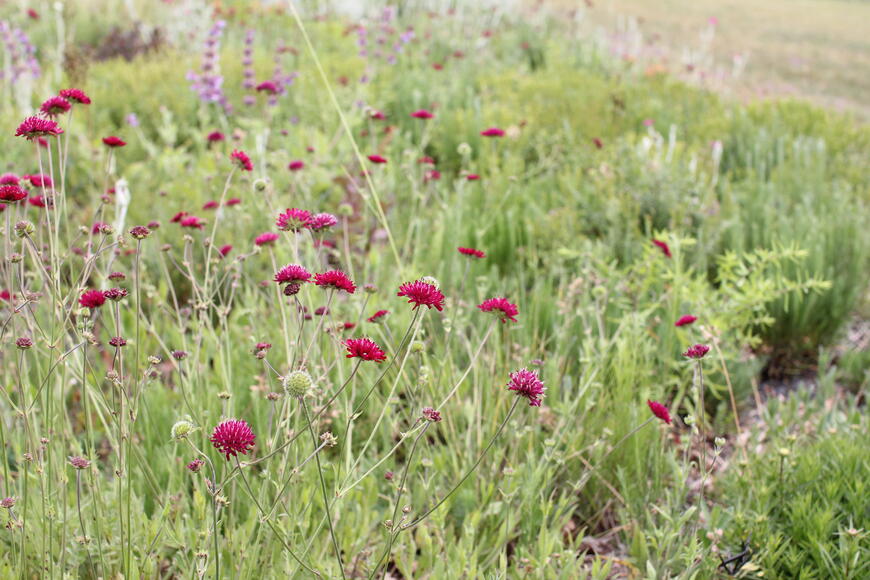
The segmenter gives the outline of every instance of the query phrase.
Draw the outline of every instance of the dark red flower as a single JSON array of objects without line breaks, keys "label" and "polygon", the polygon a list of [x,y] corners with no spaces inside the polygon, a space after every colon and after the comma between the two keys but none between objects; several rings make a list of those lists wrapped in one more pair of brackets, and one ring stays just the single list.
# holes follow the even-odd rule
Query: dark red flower
[{"label": "dark red flower", "polygon": [[103,137],[102,141],[105,145],[111,148],[117,148],[124,147],[127,143],[118,137],[116,136]]},{"label": "dark red flower", "polygon": [[263,92],[270,95],[275,95],[278,91],[278,86],[272,81],[263,81],[256,86],[255,90],[258,92]]},{"label": "dark red flower", "polygon": [[382,349],[373,341],[367,338],[361,338],[357,339],[349,339],[344,343],[348,353],[345,358],[359,358],[365,361],[373,361],[380,363],[386,360],[386,355]]},{"label": "dark red flower", "polygon": [[384,318],[390,313],[386,310],[377,310],[372,316],[367,319],[368,322],[373,323],[378,323],[382,322]]},{"label": "dark red flower", "polygon": [[126,346],[127,342],[123,337],[117,336],[110,339],[109,344],[114,347],[119,348]]},{"label": "dark red flower", "polygon": [[683,353],[683,356],[694,359],[701,359],[709,352],[710,348],[708,345],[697,344],[688,348],[686,352]]},{"label": "dark red flower", "polygon": [[148,227],[139,225],[132,227],[129,231],[130,235],[135,239],[139,240],[143,240],[147,238],[151,235],[151,228],[158,227],[159,227],[159,223],[154,222],[150,222]]},{"label": "dark red flower", "polygon": [[314,274],[314,283],[319,286],[331,288],[338,290],[342,290],[351,294],[355,292],[356,286],[345,273],[339,270],[333,270],[322,273]]},{"label": "dark red flower", "polygon": [[481,259],[485,257],[485,253],[482,251],[476,249],[464,247],[458,247],[457,249],[460,254],[467,256],[476,258]]},{"label": "dark red flower", "polygon": [[184,211],[180,211],[171,218],[170,221],[172,223],[177,223],[181,222],[181,220],[189,215],[188,212]]},{"label": "dark red flower", "polygon": [[674,324],[675,327],[680,327],[694,323],[697,319],[697,317],[690,315],[682,315]]},{"label": "dark red flower", "polygon": [[51,178],[47,175],[34,174],[26,176],[33,187],[38,187],[51,188],[53,185]]},{"label": "dark red flower", "polygon": [[655,245],[661,250],[666,257],[671,258],[672,256],[671,252],[668,245],[664,242],[660,240],[654,239],[651,242]]},{"label": "dark red flower", "polygon": [[27,192],[17,185],[2,185],[0,188],[0,201],[7,203],[15,203],[27,197]]},{"label": "dark red flower", "polygon": [[261,234],[255,238],[254,242],[256,246],[272,245],[279,237],[278,233],[270,232],[265,233]]},{"label": "dark red flower", "polygon": [[295,208],[290,208],[277,216],[276,225],[279,230],[297,232],[307,227],[312,215],[306,210]]},{"label": "dark red flower", "polygon": [[382,112],[377,110],[373,110],[370,114],[370,118],[374,120],[384,120],[386,119],[386,115]]},{"label": "dark red flower", "polygon": [[33,140],[40,137],[57,136],[64,132],[55,121],[34,116],[26,118],[19,126],[16,131],[15,136],[22,136],[29,140]]},{"label": "dark red flower", "polygon": [[417,119],[430,119],[434,118],[434,114],[428,110],[422,109],[411,113],[410,116]]},{"label": "dark red flower", "polygon": [[445,297],[435,285],[418,280],[416,281],[402,284],[397,292],[397,296],[408,298],[408,303],[414,303],[413,311],[419,306],[426,306],[430,309],[434,307],[439,311],[443,310]]},{"label": "dark red flower", "polygon": [[650,409],[654,416],[668,424],[671,424],[671,417],[668,410],[666,406],[658,402],[649,400],[648,399],[647,403]]},{"label": "dark red flower", "polygon": [[595,137],[597,138],[593,138],[593,143],[598,149],[602,149],[604,145],[603,141],[599,138]]},{"label": "dark red flower", "polygon": [[201,458],[196,458],[186,465],[186,468],[192,472],[195,473],[199,472],[205,462]]},{"label": "dark red flower", "polygon": [[438,170],[434,169],[427,171],[424,175],[424,182],[440,180],[441,174]]},{"label": "dark red flower", "polygon": [[92,225],[91,232],[92,235],[95,235],[101,232],[103,228],[108,226],[109,225],[104,222],[98,221]]},{"label": "dark red flower", "polygon": [[505,135],[505,131],[499,128],[493,127],[487,129],[480,132],[480,135],[486,137],[502,137]]},{"label": "dark red flower", "polygon": [[307,223],[308,228],[316,232],[324,230],[337,225],[338,221],[335,215],[328,213],[319,213],[312,216]]},{"label": "dark red flower", "polygon": [[385,164],[389,161],[384,157],[376,154],[373,154],[368,156],[368,160],[376,164]]},{"label": "dark red flower", "polygon": [[202,209],[205,210],[209,210],[216,209],[220,206],[218,202],[214,200],[210,200],[203,205]]},{"label": "dark red flower", "polygon": [[20,179],[16,174],[10,173],[5,173],[0,176],[0,185],[19,185]]},{"label": "dark red flower", "polygon": [[51,208],[51,202],[47,203],[45,198],[41,195],[37,195],[29,198],[28,201],[29,204],[35,207],[44,208],[48,207]]},{"label": "dark red flower", "polygon": [[311,274],[302,266],[294,264],[290,264],[283,267],[274,275],[274,281],[280,284],[299,284],[311,281]]},{"label": "dark red flower", "polygon": [[235,457],[238,453],[245,454],[254,446],[255,440],[255,436],[248,424],[244,421],[230,419],[223,422],[216,426],[210,439],[214,447],[229,460],[231,455]]},{"label": "dark red flower", "polygon": [[289,163],[288,168],[289,170],[294,172],[302,170],[305,166],[304,161],[300,160],[294,160]]},{"label": "dark red flower", "polygon": [[422,417],[426,420],[432,422],[440,422],[442,419],[440,412],[431,407],[425,407],[422,411]]},{"label": "dark red flower", "polygon": [[418,163],[420,164],[424,164],[435,165],[437,161],[433,158],[429,156],[423,156],[418,159]]},{"label": "dark red flower", "polygon": [[232,250],[233,246],[229,244],[222,246],[219,250],[219,252],[222,257],[226,257]]},{"label": "dark red flower", "polygon": [[59,95],[67,100],[78,104],[89,105],[92,101],[82,90],[74,88],[60,90]]},{"label": "dark red flower", "polygon": [[249,172],[253,170],[253,164],[249,156],[244,152],[240,150],[233,150],[230,156],[232,161],[241,169]]},{"label": "dark red flower", "polygon": [[220,142],[225,140],[225,136],[222,132],[218,131],[214,131],[209,133],[206,138],[209,143],[213,143]]},{"label": "dark red flower", "polygon": [[52,117],[60,115],[69,111],[72,106],[69,101],[59,96],[52,97],[43,102],[40,108],[41,112],[48,117]]},{"label": "dark red flower", "polygon": [[487,299],[477,307],[484,312],[494,312],[504,324],[509,320],[515,323],[518,313],[518,309],[516,305],[509,302],[506,298],[500,297]]},{"label": "dark red flower", "polygon": [[227,200],[226,200],[224,205],[227,206],[233,206],[237,205],[241,203],[241,199],[237,198],[231,198]]},{"label": "dark red flower", "polygon": [[126,289],[115,287],[117,288],[112,288],[103,292],[104,298],[114,301],[119,301],[128,296],[128,293]]},{"label": "dark red flower", "polygon": [[476,174],[470,174],[466,176],[466,180],[471,181],[476,181],[480,179],[480,176]]},{"label": "dark red flower", "polygon": [[87,290],[80,296],[79,303],[82,307],[90,308],[92,309],[100,307],[105,303],[106,298],[103,292],[98,290]]},{"label": "dark red flower", "polygon": [[203,219],[195,216],[186,216],[179,222],[181,227],[193,228],[198,229],[203,229],[207,222]]},{"label": "dark red flower", "polygon": [[544,394],[545,388],[543,383],[540,379],[535,371],[529,371],[525,367],[510,374],[510,380],[507,386],[509,390],[515,391],[518,396],[526,397],[529,401],[529,406],[537,407],[541,405],[541,398]]}]

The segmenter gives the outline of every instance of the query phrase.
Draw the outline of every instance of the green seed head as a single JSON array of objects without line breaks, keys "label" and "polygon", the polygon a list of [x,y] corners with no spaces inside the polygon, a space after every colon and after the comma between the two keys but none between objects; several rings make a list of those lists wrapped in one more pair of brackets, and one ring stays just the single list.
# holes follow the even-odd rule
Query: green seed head
[{"label": "green seed head", "polygon": [[300,398],[306,395],[313,384],[313,378],[305,371],[298,370],[290,373],[283,378],[283,387],[287,395]]},{"label": "green seed head", "polygon": [[194,424],[190,421],[189,417],[186,417],[178,421],[171,427],[171,437],[176,440],[180,440],[185,439],[193,432],[195,428]]}]

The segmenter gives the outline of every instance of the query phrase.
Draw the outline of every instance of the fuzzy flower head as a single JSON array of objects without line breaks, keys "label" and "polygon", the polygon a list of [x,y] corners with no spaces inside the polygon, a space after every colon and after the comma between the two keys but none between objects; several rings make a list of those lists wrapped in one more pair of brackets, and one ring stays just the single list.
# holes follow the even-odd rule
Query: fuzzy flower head
[{"label": "fuzzy flower head", "polygon": [[67,100],[59,96],[48,98],[40,107],[40,112],[48,117],[54,117],[60,115],[69,111],[72,107],[71,103]]},{"label": "fuzzy flower head", "polygon": [[279,235],[273,232],[265,232],[255,238],[254,242],[256,246],[272,245],[279,239]]},{"label": "fuzzy flower head", "polygon": [[277,216],[276,225],[279,230],[297,232],[308,227],[311,219],[311,214],[306,210],[295,208],[290,208]]},{"label": "fuzzy flower head", "polygon": [[189,417],[186,417],[174,423],[171,429],[171,438],[175,440],[181,440],[185,439],[195,430],[195,426],[192,422]]},{"label": "fuzzy flower head", "polygon": [[300,398],[305,396],[309,391],[313,385],[313,380],[310,374],[301,370],[297,370],[289,373],[283,378],[282,383],[285,393],[289,396]]},{"label": "fuzzy flower head", "polygon": [[151,231],[148,227],[139,225],[140,226],[135,226],[130,229],[129,232],[132,237],[138,240],[144,239],[150,236]]},{"label": "fuzzy flower head", "polygon": [[347,350],[346,358],[358,358],[364,361],[373,361],[380,363],[386,360],[386,354],[375,342],[367,338],[361,338],[357,339],[349,339],[344,343]]},{"label": "fuzzy flower head", "polygon": [[693,324],[697,319],[697,317],[690,315],[682,315],[674,324],[675,327],[680,327]]},{"label": "fuzzy flower head", "polygon": [[667,258],[671,258],[672,256],[671,252],[669,248],[668,244],[663,241],[657,239],[653,239],[652,242],[654,245],[658,247]]},{"label": "fuzzy flower head", "polygon": [[430,422],[440,422],[442,419],[440,412],[431,407],[425,407],[422,411],[422,417],[426,420]]},{"label": "fuzzy flower head", "polygon": [[535,371],[529,371],[525,367],[510,374],[510,380],[507,386],[509,390],[515,391],[518,396],[526,397],[529,401],[529,406],[537,407],[541,405],[541,398],[544,395],[545,387]]},{"label": "fuzzy flower head", "polygon": [[115,287],[117,288],[112,288],[103,292],[104,298],[114,301],[119,301],[128,296],[127,289]]},{"label": "fuzzy flower head", "polygon": [[338,224],[338,220],[335,215],[328,213],[319,213],[311,216],[306,226],[311,230],[315,232],[326,230]]},{"label": "fuzzy flower head", "polygon": [[19,186],[9,184],[11,185],[0,185],[0,200],[4,203],[14,203],[22,200],[27,197],[27,192]]},{"label": "fuzzy flower head", "polygon": [[214,447],[229,460],[231,455],[235,457],[239,453],[246,455],[250,449],[254,446],[255,440],[255,436],[249,425],[245,421],[230,419],[223,422],[216,426],[210,439]]},{"label": "fuzzy flower head", "polygon": [[29,140],[33,140],[42,137],[57,136],[64,132],[55,121],[34,116],[26,118],[19,126],[16,131],[15,136],[20,136]]},{"label": "fuzzy flower head", "polygon": [[339,270],[332,270],[322,273],[315,274],[314,279],[314,283],[318,286],[328,288],[332,288],[336,290],[342,290],[350,294],[355,293],[356,287],[349,277],[343,272]]},{"label": "fuzzy flower head", "polygon": [[667,424],[671,424],[671,417],[668,410],[666,406],[658,402],[654,401],[648,400],[647,403],[651,412],[652,412],[654,416],[663,421]]},{"label": "fuzzy flower head", "polygon": [[73,103],[85,105],[91,104],[91,99],[82,90],[74,88],[60,90],[59,96]]},{"label": "fuzzy flower head", "polygon": [[244,171],[248,171],[249,172],[253,170],[253,164],[249,156],[244,152],[240,150],[233,150],[230,156],[231,157],[231,161]]},{"label": "fuzzy flower head", "polygon": [[687,351],[683,353],[683,356],[694,359],[701,359],[710,351],[710,346],[706,345],[699,344],[695,344],[687,349]]},{"label": "fuzzy flower head", "polygon": [[80,456],[68,456],[68,461],[73,468],[81,470],[88,468],[90,466],[91,462],[85,458]]},{"label": "fuzzy flower head", "polygon": [[205,462],[201,458],[196,458],[186,465],[186,467],[190,472],[196,473],[200,471]]},{"label": "fuzzy flower head", "polygon": [[516,317],[519,313],[516,305],[509,302],[506,298],[500,297],[487,299],[477,307],[482,311],[494,314],[500,318],[504,324],[508,321],[517,322]]},{"label": "fuzzy flower head", "polygon": [[425,306],[429,308],[434,308],[439,311],[443,311],[445,297],[435,284],[429,283],[422,280],[402,284],[398,289],[397,296],[408,298],[408,303],[414,304],[413,311],[419,306]]},{"label": "fuzzy flower head", "polygon": [[110,148],[118,148],[126,146],[127,143],[120,138],[116,136],[103,137],[102,142]]},{"label": "fuzzy flower head", "polygon": [[463,247],[458,247],[457,250],[460,254],[473,258],[480,259],[485,258],[485,254],[483,251],[471,248]]},{"label": "fuzzy flower head", "polygon": [[80,297],[79,303],[82,307],[94,309],[100,307],[104,304],[106,299],[105,295],[101,290],[86,290]]},{"label": "fuzzy flower head", "polygon": [[274,281],[280,284],[302,284],[311,280],[311,274],[302,266],[294,264],[290,264],[283,267],[275,274]]}]

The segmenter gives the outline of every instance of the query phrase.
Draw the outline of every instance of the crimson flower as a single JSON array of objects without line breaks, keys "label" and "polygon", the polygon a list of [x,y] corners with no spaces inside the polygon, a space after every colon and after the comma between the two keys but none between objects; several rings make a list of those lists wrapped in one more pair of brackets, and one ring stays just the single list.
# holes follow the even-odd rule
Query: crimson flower
[{"label": "crimson flower", "polygon": [[213,131],[207,135],[206,139],[210,143],[220,142],[225,140],[225,137],[223,133],[219,131]]},{"label": "crimson flower", "polygon": [[209,210],[216,209],[220,206],[218,202],[214,200],[211,200],[207,202],[202,206],[203,211],[204,210]]},{"label": "crimson flower", "polygon": [[26,176],[30,183],[34,187],[39,187],[50,188],[54,185],[51,179],[48,175],[40,174],[34,174]]},{"label": "crimson flower", "polygon": [[654,239],[651,241],[655,245],[661,250],[666,257],[671,258],[672,256],[671,252],[669,248],[668,244],[660,240]]},{"label": "crimson flower", "polygon": [[85,291],[80,297],[79,304],[83,307],[90,308],[92,309],[100,307],[105,303],[106,297],[102,291],[93,289]]},{"label": "crimson flower", "polygon": [[408,303],[414,303],[413,311],[419,306],[426,306],[430,309],[434,307],[439,311],[443,310],[445,297],[435,285],[418,280],[416,281],[402,284],[397,292],[397,296],[408,298]]},{"label": "crimson flower", "polygon": [[182,219],[189,215],[188,212],[184,211],[180,211],[171,218],[170,221],[172,223],[177,223],[181,222]]},{"label": "crimson flower", "polygon": [[389,161],[384,157],[376,154],[372,154],[367,157],[370,162],[377,164],[385,164]]},{"label": "crimson flower", "polygon": [[27,197],[27,192],[18,185],[2,185],[0,188],[0,201],[7,203],[15,203]]},{"label": "crimson flower", "polygon": [[418,159],[418,164],[424,164],[435,165],[437,161],[433,158],[429,156],[423,156]]},{"label": "crimson flower", "polygon": [[386,355],[382,349],[373,341],[367,338],[361,338],[357,339],[349,339],[344,343],[348,353],[345,358],[359,358],[365,361],[373,361],[380,363],[386,360]]},{"label": "crimson flower", "polygon": [[78,104],[89,105],[92,101],[82,90],[75,88],[68,89],[60,90],[59,95],[63,98]]},{"label": "crimson flower", "polygon": [[537,407],[541,405],[541,398],[546,390],[544,385],[535,371],[529,371],[525,367],[510,374],[510,380],[507,386],[509,390],[515,391],[518,396],[526,397],[529,401],[529,406]]},{"label": "crimson flower", "polygon": [[247,454],[250,449],[254,446],[255,440],[255,436],[249,425],[245,421],[230,419],[223,422],[216,426],[210,439],[214,447],[229,460],[231,455],[235,457],[238,453]]},{"label": "crimson flower", "polygon": [[697,319],[697,317],[690,315],[682,315],[674,324],[675,327],[680,327],[694,323]]},{"label": "crimson flower", "polygon": [[253,164],[249,156],[244,152],[240,150],[233,150],[230,156],[232,161],[241,169],[249,172],[253,170]]},{"label": "crimson flower", "polygon": [[276,225],[279,230],[297,232],[307,227],[312,215],[306,210],[295,208],[290,208],[277,216]]},{"label": "crimson flower", "polygon": [[126,289],[115,287],[117,288],[112,288],[103,292],[104,298],[114,301],[119,301],[128,296],[128,293]]},{"label": "crimson flower", "polygon": [[280,284],[299,284],[311,281],[311,274],[302,266],[294,264],[290,264],[283,267],[274,275],[274,281]]},{"label": "crimson flower", "polygon": [[505,135],[505,131],[499,128],[493,127],[487,129],[480,132],[480,135],[486,137],[502,137]]},{"label": "crimson flower", "polygon": [[334,226],[338,223],[337,217],[335,215],[328,213],[319,213],[312,216],[306,226],[311,230],[316,232],[327,229]]},{"label": "crimson flower", "polygon": [[481,259],[485,257],[485,253],[482,251],[476,249],[464,247],[458,247],[457,250],[460,254],[471,257]]},{"label": "crimson flower", "polygon": [[466,176],[466,180],[469,181],[476,181],[480,179],[480,176],[476,174],[470,174]]},{"label": "crimson flower", "polygon": [[5,173],[0,176],[0,185],[19,185],[20,179],[16,174],[12,173]]},{"label": "crimson flower", "polygon": [[683,356],[694,359],[700,359],[704,357],[710,350],[710,346],[706,345],[699,344],[695,344],[687,349],[687,351],[683,353]]},{"label": "crimson flower", "polygon": [[518,314],[518,309],[516,305],[509,302],[506,298],[500,297],[492,298],[486,300],[477,307],[484,312],[492,312],[501,318],[501,322],[505,323],[509,320],[516,323],[516,317]]},{"label": "crimson flower", "polygon": [[431,407],[425,407],[422,411],[422,417],[426,420],[432,422],[440,422],[442,419],[440,412]]},{"label": "crimson flower", "polygon": [[366,320],[371,323],[378,323],[383,321],[384,317],[389,314],[389,310],[378,310],[370,317]]},{"label": "crimson flower", "polygon": [[374,120],[384,120],[386,119],[386,115],[382,112],[377,110],[373,110],[370,114],[370,118]]},{"label": "crimson flower", "polygon": [[428,110],[422,109],[411,113],[410,116],[417,119],[430,119],[434,118],[434,114]]},{"label": "crimson flower", "polygon": [[19,126],[16,131],[15,136],[22,136],[29,140],[33,140],[41,137],[61,135],[64,132],[55,121],[34,116],[26,118]]},{"label": "crimson flower", "polygon": [[203,229],[207,222],[203,219],[195,216],[186,216],[180,220],[180,226],[185,227],[199,229]]},{"label": "crimson flower", "polygon": [[261,234],[255,238],[254,242],[256,246],[273,245],[276,240],[277,242],[279,235],[273,232],[266,232]]},{"label": "crimson flower", "polygon": [[226,200],[224,205],[227,206],[233,206],[237,205],[241,203],[241,199],[237,198],[231,198],[227,200]]},{"label": "crimson flower", "polygon": [[127,143],[118,137],[116,136],[103,137],[102,141],[105,145],[111,148],[117,148],[124,147]]},{"label": "crimson flower", "polygon": [[289,163],[288,168],[289,170],[294,172],[302,170],[305,166],[304,161],[300,160],[294,160]]},{"label": "crimson flower", "polygon": [[270,95],[275,95],[278,91],[278,87],[274,82],[270,81],[265,81],[258,84],[254,89],[258,92],[264,92]]},{"label": "crimson flower", "polygon": [[648,399],[647,403],[650,409],[654,416],[668,424],[671,424],[671,417],[668,410],[666,406],[658,402],[649,400]]},{"label": "crimson flower", "polygon": [[332,270],[322,273],[318,273],[314,275],[314,281],[315,285],[329,288],[333,288],[337,290],[343,290],[350,294],[354,293],[356,287],[349,277],[343,272],[339,270]]},{"label": "crimson flower", "polygon": [[227,244],[222,246],[219,250],[219,252],[222,257],[226,257],[232,250],[233,246],[229,244]]},{"label": "crimson flower", "polygon": [[43,102],[40,108],[41,112],[48,117],[52,117],[60,115],[69,111],[72,106],[69,101],[59,96],[55,96],[50,98]]},{"label": "crimson flower", "polygon": [[186,468],[192,472],[195,473],[199,472],[201,468],[205,463],[201,458],[196,458],[186,465]]}]

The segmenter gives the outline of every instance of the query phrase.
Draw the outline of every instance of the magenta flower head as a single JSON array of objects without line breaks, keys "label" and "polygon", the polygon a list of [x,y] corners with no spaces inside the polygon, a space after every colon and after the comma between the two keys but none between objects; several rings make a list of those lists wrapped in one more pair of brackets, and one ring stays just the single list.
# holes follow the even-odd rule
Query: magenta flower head
[{"label": "magenta flower head", "polygon": [[59,96],[52,97],[43,102],[40,108],[41,113],[48,117],[54,117],[60,115],[69,111],[72,107],[71,103],[67,100]]},{"label": "magenta flower head", "polygon": [[700,359],[704,357],[710,350],[710,346],[706,345],[699,344],[695,344],[687,349],[687,351],[683,353],[683,356],[694,359]]},{"label": "magenta flower head", "polygon": [[422,109],[411,113],[410,116],[417,119],[430,119],[434,118],[434,114],[428,110]]},{"label": "magenta flower head", "polygon": [[335,215],[328,213],[319,213],[311,216],[306,226],[312,231],[317,232],[328,229],[338,224],[338,220]]},{"label": "magenta flower head", "polygon": [[491,298],[486,300],[477,307],[482,311],[496,314],[504,324],[509,320],[513,322],[517,321],[515,317],[518,315],[518,307],[514,304],[510,303],[506,298],[501,297]]},{"label": "magenta flower head", "polygon": [[697,317],[690,315],[682,315],[674,324],[675,327],[680,327],[690,325],[696,321]]},{"label": "magenta flower head", "polygon": [[370,162],[377,164],[385,164],[389,161],[386,158],[380,155],[376,154],[372,154],[367,157]]},{"label": "magenta flower head", "polygon": [[295,208],[290,208],[277,216],[276,225],[279,230],[297,232],[307,227],[311,218],[311,214],[306,210]]},{"label": "magenta flower head", "polygon": [[358,358],[364,361],[373,361],[380,363],[386,360],[386,355],[382,349],[373,341],[367,338],[361,338],[357,339],[349,339],[344,343],[348,353],[345,358]]},{"label": "magenta flower head", "polygon": [[80,296],[79,303],[82,307],[93,309],[101,307],[105,302],[106,298],[104,293],[99,290],[87,290]]},{"label": "magenta flower head", "polygon": [[91,104],[91,100],[82,90],[74,88],[61,90],[59,93],[60,96],[69,101],[78,104],[87,105]]},{"label": "magenta flower head", "polygon": [[19,185],[21,180],[17,174],[11,173],[5,173],[0,176],[0,185]]},{"label": "magenta flower head", "polygon": [[103,137],[102,141],[105,145],[111,148],[118,148],[126,146],[127,143],[120,138],[116,136]]},{"label": "magenta flower head", "polygon": [[50,177],[50,176],[42,174],[35,174],[27,176],[30,183],[33,187],[38,187],[50,188],[54,185]]},{"label": "magenta flower head", "polygon": [[2,185],[0,188],[0,201],[7,203],[14,203],[26,198],[28,193],[18,185]]},{"label": "magenta flower head", "polygon": [[256,246],[273,245],[276,240],[277,242],[279,235],[273,232],[266,232],[261,234],[255,238],[254,242]]},{"label": "magenta flower head", "polygon": [[476,249],[463,247],[458,247],[457,249],[460,254],[470,257],[474,258],[481,259],[485,257],[485,253],[482,251]]},{"label": "magenta flower head", "polygon": [[73,468],[81,470],[90,467],[91,462],[85,458],[80,456],[69,456],[68,461]]},{"label": "magenta flower head", "polygon": [[541,398],[544,395],[545,387],[535,371],[529,371],[525,367],[510,374],[510,380],[507,386],[509,390],[515,391],[517,395],[529,399],[529,406],[538,407],[541,405]]},{"label": "magenta flower head", "polygon": [[333,270],[322,273],[314,274],[314,281],[315,285],[327,288],[332,288],[336,290],[342,290],[350,294],[355,292],[356,287],[349,277],[343,272],[339,270]]},{"label": "magenta flower head", "polygon": [[408,303],[414,304],[413,311],[419,306],[425,306],[429,308],[434,308],[439,311],[443,311],[445,297],[437,287],[433,284],[417,280],[417,281],[401,284],[396,296],[408,298]]},{"label": "magenta flower head", "polygon": [[442,419],[440,412],[431,407],[425,407],[422,411],[422,418],[430,422],[440,422]]},{"label": "magenta flower head", "polygon": [[225,137],[223,133],[219,131],[214,131],[209,133],[206,138],[208,143],[214,143],[224,141]]},{"label": "magenta flower head", "polygon": [[302,266],[294,264],[290,264],[280,269],[274,276],[274,281],[280,284],[302,284],[311,280],[311,274]]},{"label": "magenta flower head", "polygon": [[294,160],[289,163],[288,168],[290,171],[294,172],[302,170],[305,166],[304,161],[300,160]]},{"label": "magenta flower head", "polygon": [[241,170],[249,172],[253,170],[253,164],[249,156],[244,152],[240,150],[233,150],[230,156],[233,163],[235,163]]},{"label": "magenta flower head", "polygon": [[668,410],[666,406],[658,402],[654,401],[648,400],[647,403],[651,412],[652,412],[654,416],[663,421],[667,424],[671,424],[671,417]]},{"label": "magenta flower head", "polygon": [[671,258],[672,256],[671,252],[669,248],[668,244],[661,240],[653,239],[652,243],[658,247],[667,258]]},{"label": "magenta flower head", "polygon": [[201,458],[196,458],[186,465],[186,468],[192,472],[195,473],[199,472],[205,462]]},{"label": "magenta flower head", "polygon": [[56,136],[64,132],[55,121],[34,116],[26,118],[19,126],[16,131],[15,136],[20,136],[29,140],[33,140],[41,137]]},{"label": "magenta flower head", "polygon": [[249,425],[244,421],[231,419],[223,422],[216,426],[210,440],[215,448],[229,460],[231,455],[235,457],[239,453],[246,455],[250,449],[254,446],[255,440],[255,436]]},{"label": "magenta flower head", "polygon": [[255,89],[258,92],[263,92],[270,95],[275,95],[278,91],[278,86],[272,81],[263,81],[256,86]]},{"label": "magenta flower head", "polygon": [[370,317],[366,320],[371,323],[378,323],[383,322],[385,317],[390,313],[386,310],[378,310]]},{"label": "magenta flower head", "polygon": [[187,216],[182,218],[179,223],[181,227],[191,228],[198,229],[203,229],[207,222],[203,219],[196,216]]},{"label": "magenta flower head", "polygon": [[499,128],[492,127],[482,131],[480,133],[481,136],[493,138],[502,137],[505,135],[505,131]]}]

